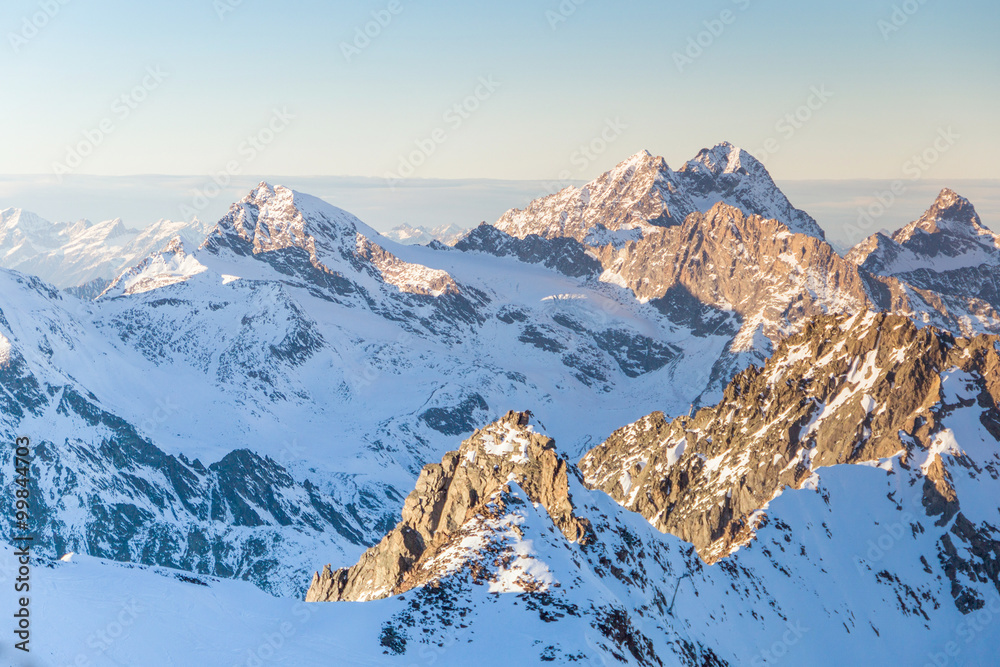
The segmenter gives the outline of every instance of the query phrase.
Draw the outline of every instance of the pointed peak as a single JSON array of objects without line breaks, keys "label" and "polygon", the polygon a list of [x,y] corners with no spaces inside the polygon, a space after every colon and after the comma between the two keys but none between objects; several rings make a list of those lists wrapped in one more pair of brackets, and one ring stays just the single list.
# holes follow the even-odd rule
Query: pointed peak
[{"label": "pointed peak", "polygon": [[656,156],[649,151],[644,149],[634,154],[618,164],[612,171],[612,173],[624,170],[638,168],[651,167],[657,169],[667,168],[664,158]]},{"label": "pointed peak", "polygon": [[0,211],[0,226],[10,229],[16,227],[22,231],[35,232],[39,232],[51,229],[54,224],[32,212],[19,208],[8,208]]},{"label": "pointed peak", "polygon": [[986,232],[979,216],[971,202],[949,188],[944,188],[929,209],[916,221],[899,232],[908,239],[917,228],[929,234],[942,233],[965,236],[978,236]]},{"label": "pointed peak", "polygon": [[726,140],[710,148],[704,148],[691,160],[682,167],[681,171],[699,171],[706,169],[714,175],[738,173],[743,174],[748,174],[763,168],[762,164],[748,152]]},{"label": "pointed peak", "polygon": [[261,181],[258,185],[251,190],[243,199],[240,203],[250,203],[266,201],[283,189],[282,186],[272,186],[268,181]]},{"label": "pointed peak", "polygon": [[970,201],[953,190],[949,188],[943,188],[932,206],[932,210],[937,210],[943,213],[949,213],[957,215],[972,216],[976,215],[975,210]]},{"label": "pointed peak", "polygon": [[[672,173],[664,157],[657,156],[646,150],[642,150],[634,154],[588,184],[588,188],[603,183],[617,183],[630,182],[638,176],[643,176],[655,179],[660,174],[668,174]],[[640,182],[645,182],[646,178],[640,178]]]},{"label": "pointed peak", "polygon": [[173,237],[160,249],[159,254],[174,254],[183,256],[187,254],[184,241],[180,234]]}]

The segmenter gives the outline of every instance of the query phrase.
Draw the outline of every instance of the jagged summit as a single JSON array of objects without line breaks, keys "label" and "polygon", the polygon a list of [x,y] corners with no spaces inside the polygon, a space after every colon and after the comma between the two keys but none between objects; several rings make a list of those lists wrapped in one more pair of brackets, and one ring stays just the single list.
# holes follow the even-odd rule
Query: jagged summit
[{"label": "jagged summit", "polygon": [[0,228],[5,232],[16,228],[26,231],[37,231],[46,230],[53,227],[52,223],[29,211],[18,208],[12,207],[0,210]]},{"label": "jagged summit", "polygon": [[[930,207],[921,217],[889,235],[879,232],[860,242],[845,257],[875,275],[904,277],[908,280],[914,280],[917,287],[953,294],[961,287],[969,294],[978,294],[975,284],[983,282],[983,272],[1000,263],[1000,237],[985,226],[970,201],[945,187]],[[993,303],[1000,303],[988,289],[987,298]]]},{"label": "jagged summit", "polygon": [[763,169],[763,165],[746,151],[728,142],[721,142],[711,149],[705,148],[700,151],[696,157],[686,163],[679,171],[683,172],[688,171],[696,172],[706,169],[711,173],[717,176],[726,173],[740,173],[744,175]]},{"label": "jagged summit", "polygon": [[567,236],[591,245],[602,245],[616,242],[616,235],[647,232],[656,228],[680,225],[693,212],[706,212],[717,203],[723,202],[741,209],[746,213],[780,221],[792,231],[823,239],[825,234],[812,218],[792,205],[774,183],[762,164],[745,151],[725,141],[710,149],[704,149],[678,171],[671,170],[665,159],[644,150],[633,155],[581,188],[567,188],[555,194],[531,202],[526,208],[508,211],[494,226],[519,239],[533,234],[549,238]]},{"label": "jagged summit", "polygon": [[996,243],[996,236],[985,227],[971,202],[950,189],[944,188],[932,206],[917,220],[894,233],[892,237],[896,242],[903,244],[910,240],[918,230],[930,234],[942,234],[959,236],[981,241],[986,241],[991,244]]},{"label": "jagged summit", "polygon": [[[894,315],[870,313],[814,319],[803,332],[784,341],[763,368],[751,368],[732,379],[721,404],[669,421],[659,412],[621,429],[587,455],[580,464],[588,486],[606,491],[627,508],[640,512],[656,527],[693,543],[709,563],[724,558],[752,540],[769,504],[789,489],[814,489],[832,466],[868,465],[910,478],[907,485],[923,490],[918,509],[938,530],[943,552],[956,553],[947,530],[954,519],[964,527],[954,537],[973,549],[960,551],[969,561],[959,567],[973,567],[1000,588],[994,508],[982,507],[973,481],[983,465],[995,482],[1000,425],[997,336],[959,339],[931,327],[920,329],[909,319]],[[968,579],[951,569],[948,575],[955,604],[964,614],[969,610]]]},{"label": "jagged summit", "polygon": [[205,247],[211,248],[218,247],[220,239],[229,239],[224,245],[234,248],[242,241],[256,253],[297,246],[315,252],[316,247],[341,252],[353,249],[359,232],[375,238],[379,235],[354,216],[313,196],[297,192],[283,186],[273,186],[263,181],[239,202],[232,205],[226,216],[221,219],[206,241]]},{"label": "jagged summit", "polygon": [[208,228],[199,221],[181,222],[161,220],[143,229],[134,229],[118,218],[95,223],[85,219],[54,223],[22,209],[8,208],[0,212],[0,266],[36,275],[59,288],[80,289],[80,295],[88,299],[100,293],[109,281],[155,252],[172,237],[180,234],[190,245],[198,245],[204,238]]},{"label": "jagged summit", "polygon": [[542,505],[566,538],[572,542],[585,543],[591,539],[589,522],[575,516],[569,490],[568,463],[556,453],[554,440],[538,433],[530,422],[532,413],[510,411],[501,419],[477,431],[456,451],[447,453],[440,463],[425,466],[402,511],[402,521],[378,545],[369,549],[355,566],[332,572],[329,565],[320,573],[315,574],[306,597],[306,601],[371,600],[401,593],[435,580],[447,570],[445,554],[459,547],[468,536],[460,530],[472,516],[489,511],[487,507],[516,484],[531,502]]}]

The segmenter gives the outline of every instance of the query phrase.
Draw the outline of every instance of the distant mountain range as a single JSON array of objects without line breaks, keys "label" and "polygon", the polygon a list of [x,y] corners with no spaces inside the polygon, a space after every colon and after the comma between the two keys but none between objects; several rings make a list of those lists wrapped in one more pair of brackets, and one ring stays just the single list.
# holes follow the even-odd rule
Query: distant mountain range
[{"label": "distant mountain range", "polygon": [[446,245],[453,245],[469,230],[453,225],[446,225],[430,228],[420,226],[414,227],[405,224],[395,227],[383,235],[392,240],[405,245],[426,245],[436,240]]},{"label": "distant mountain range", "polygon": [[[186,616],[150,599],[174,643],[140,630],[114,647],[118,661],[143,663],[143,640],[179,665],[199,662],[183,640],[213,626],[231,652],[289,613],[286,603],[219,579],[243,579],[276,596],[324,601],[287,655],[296,664],[323,664],[310,645],[361,663],[432,653],[451,665],[486,651],[506,651],[517,664],[598,660],[647,665],[770,664],[775,657],[918,662],[949,641],[958,623],[984,617],[999,586],[1000,541],[996,521],[1000,305],[995,280],[1000,244],[966,199],[946,189],[919,220],[890,235],[877,233],[841,257],[809,214],[793,207],[758,161],[735,146],[720,143],[673,171],[662,158],[641,151],[584,187],[564,189],[471,230],[396,228],[397,242],[321,199],[262,182],[210,229],[164,222],[142,240],[117,222],[58,226],[8,208],[0,245],[18,270],[0,270],[0,429],[7,440],[29,433],[35,442],[36,551],[49,558],[81,553],[50,570],[73,610],[99,581],[120,605],[136,585],[200,610]],[[82,299],[54,288],[106,280],[97,299]],[[1000,649],[992,634],[962,653],[972,662]],[[12,451],[0,451],[0,482],[11,485]],[[250,619],[236,631],[226,611],[243,606]],[[53,656],[72,662],[72,632]],[[143,564],[129,573],[106,560]],[[166,581],[163,566],[187,572]]]},{"label": "distant mountain range", "polygon": [[94,224],[87,219],[69,223],[52,223],[22,209],[9,208],[0,211],[0,266],[38,276],[58,288],[82,288],[79,295],[95,297],[109,281],[160,248],[171,239],[178,236],[191,245],[199,245],[211,227],[196,220],[187,223],[161,220],[142,230],[130,229],[118,218]]}]

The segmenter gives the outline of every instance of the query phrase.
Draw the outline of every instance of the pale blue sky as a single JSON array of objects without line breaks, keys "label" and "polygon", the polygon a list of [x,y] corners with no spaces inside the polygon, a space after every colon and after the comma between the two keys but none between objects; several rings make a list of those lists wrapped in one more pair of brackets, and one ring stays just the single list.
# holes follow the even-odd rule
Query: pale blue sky
[{"label": "pale blue sky", "polygon": [[[276,2],[244,0],[220,19],[216,7],[228,0],[177,0],[167,3],[75,0],[9,0],[0,7],[1,174],[48,173],[107,118],[113,131],[72,169],[76,174],[209,174],[232,162],[245,174],[383,176],[441,127],[435,149],[412,173],[421,178],[588,179],[644,147],[678,165],[704,147],[726,139],[757,153],[773,137],[781,150],[765,162],[777,179],[897,178],[910,156],[931,146],[939,129],[950,127],[961,137],[932,167],[929,174],[940,179],[997,178],[1000,52],[1000,10],[987,0],[908,0],[917,11],[886,39],[878,27],[902,1],[843,0],[825,3],[751,0],[698,2],[586,0],[553,29],[546,12],[559,12],[559,0],[480,2],[398,0],[401,9],[364,50],[347,61],[341,47],[390,0]],[[459,126],[443,117],[447,109],[475,92],[481,76],[501,84]],[[778,130],[776,121],[806,102],[814,85],[834,93],[800,128]],[[680,71],[673,57],[725,10],[732,12],[719,36],[701,35],[707,48]],[[263,150],[248,150],[242,142],[271,123],[275,108],[295,115]],[[126,116],[114,100],[141,84],[149,67],[167,73]],[[594,160],[574,155],[580,145],[599,137],[609,118],[627,125]],[[46,5],[59,8],[36,35],[24,25]]]}]

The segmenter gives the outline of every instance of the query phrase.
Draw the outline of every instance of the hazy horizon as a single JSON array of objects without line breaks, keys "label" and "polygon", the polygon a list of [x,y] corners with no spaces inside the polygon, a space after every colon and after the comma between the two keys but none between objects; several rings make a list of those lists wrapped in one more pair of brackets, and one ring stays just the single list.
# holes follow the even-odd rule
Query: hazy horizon
[{"label": "hazy horizon", "polygon": [[[451,224],[468,228],[483,222],[495,222],[506,210],[522,207],[558,186],[581,185],[586,181],[559,182],[535,180],[467,179],[416,179],[389,186],[381,178],[336,176],[247,176],[236,179],[215,196],[197,202],[195,193],[212,181],[203,176],[138,175],[134,176],[69,176],[60,184],[48,175],[0,176],[0,208],[22,208],[55,223],[85,219],[96,222],[120,217],[128,227],[143,228],[161,219],[191,219],[180,212],[193,209],[203,222],[214,223],[261,181],[282,185],[320,198],[351,213],[382,233],[403,224],[425,228]],[[906,190],[886,207],[882,214],[863,218],[860,210],[879,212],[879,196],[886,202],[893,180],[883,179],[803,180],[775,180],[792,203],[815,218],[839,250],[881,229],[893,231],[917,218],[930,206],[942,188],[949,187],[972,201],[986,226],[1000,231],[1000,179],[926,179],[905,183]]]}]

